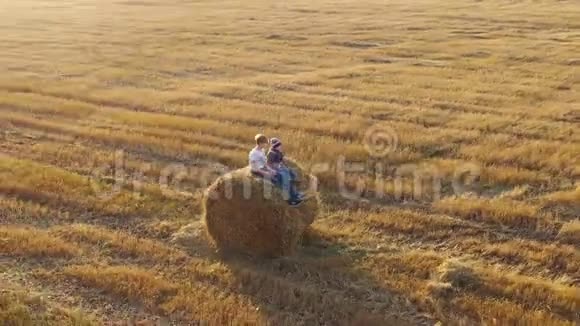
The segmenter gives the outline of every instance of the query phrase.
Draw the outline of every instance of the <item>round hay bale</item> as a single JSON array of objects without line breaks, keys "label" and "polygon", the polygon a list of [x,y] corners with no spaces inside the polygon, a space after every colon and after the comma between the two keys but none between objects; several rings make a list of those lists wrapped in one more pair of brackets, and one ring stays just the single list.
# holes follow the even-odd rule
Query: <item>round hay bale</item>
[{"label": "round hay bale", "polygon": [[[227,174],[217,179],[205,192],[203,201],[204,207],[204,220],[208,233],[214,242],[220,249],[242,251],[253,255],[272,256],[280,256],[292,254],[295,250],[305,230],[314,220],[318,212],[319,200],[315,191],[307,194],[310,198],[297,207],[291,207],[284,198],[281,190],[262,178],[256,177],[251,174],[250,169],[246,167]],[[305,179],[306,174],[301,170],[296,171]],[[306,180],[300,180],[301,184]]]}]

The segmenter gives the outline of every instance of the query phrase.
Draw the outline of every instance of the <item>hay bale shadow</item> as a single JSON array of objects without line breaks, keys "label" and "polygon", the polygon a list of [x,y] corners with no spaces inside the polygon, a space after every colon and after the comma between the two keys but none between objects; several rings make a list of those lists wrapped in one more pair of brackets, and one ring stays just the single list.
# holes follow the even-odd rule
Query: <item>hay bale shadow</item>
[{"label": "hay bale shadow", "polygon": [[414,316],[410,316],[408,309],[399,308],[406,299],[401,299],[394,290],[389,289],[378,283],[373,276],[367,275],[356,268],[358,253],[352,254],[346,244],[339,242],[313,227],[309,227],[301,240],[302,246],[296,251],[295,255],[270,259],[255,256],[230,254],[222,257],[222,261],[233,274],[236,292],[250,298],[253,303],[257,305],[268,321],[269,325],[293,325],[297,324],[310,325],[412,325],[423,324]]}]

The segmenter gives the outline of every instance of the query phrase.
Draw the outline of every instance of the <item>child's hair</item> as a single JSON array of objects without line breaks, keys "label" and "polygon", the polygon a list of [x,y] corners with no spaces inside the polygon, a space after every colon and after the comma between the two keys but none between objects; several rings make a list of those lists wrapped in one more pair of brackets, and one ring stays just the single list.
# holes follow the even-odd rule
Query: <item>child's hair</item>
[{"label": "child's hair", "polygon": [[257,134],[254,139],[255,139],[256,144],[258,145],[266,143],[268,143],[268,139],[265,135],[261,134]]},{"label": "child's hair", "polygon": [[270,144],[272,148],[277,148],[281,146],[282,145],[282,141],[281,143],[280,139],[276,138],[271,138],[270,140]]}]

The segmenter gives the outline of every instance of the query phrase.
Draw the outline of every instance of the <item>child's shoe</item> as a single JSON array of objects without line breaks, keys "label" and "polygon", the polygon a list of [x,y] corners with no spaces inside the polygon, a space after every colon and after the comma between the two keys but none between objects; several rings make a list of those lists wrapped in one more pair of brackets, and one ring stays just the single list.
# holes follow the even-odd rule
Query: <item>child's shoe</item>
[{"label": "child's shoe", "polygon": [[303,201],[302,199],[298,199],[290,201],[289,200],[289,205],[292,207],[297,207],[301,205]]}]

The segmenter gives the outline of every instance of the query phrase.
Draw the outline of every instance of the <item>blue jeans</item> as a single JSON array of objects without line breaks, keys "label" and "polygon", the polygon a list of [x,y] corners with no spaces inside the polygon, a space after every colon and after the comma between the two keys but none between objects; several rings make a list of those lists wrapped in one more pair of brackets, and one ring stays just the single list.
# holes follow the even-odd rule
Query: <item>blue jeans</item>
[{"label": "blue jeans", "polygon": [[296,178],[296,175],[294,171],[286,167],[280,167],[277,171],[277,173],[273,180],[274,184],[282,189],[284,198],[289,201],[295,201],[300,198],[300,194],[297,190],[293,182]]}]

